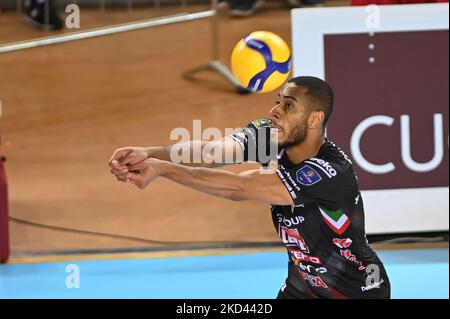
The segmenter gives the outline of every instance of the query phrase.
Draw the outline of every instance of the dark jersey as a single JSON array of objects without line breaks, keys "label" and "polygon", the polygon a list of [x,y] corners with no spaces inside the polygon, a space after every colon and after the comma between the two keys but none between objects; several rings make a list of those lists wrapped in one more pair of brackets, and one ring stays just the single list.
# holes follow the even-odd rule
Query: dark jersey
[{"label": "dark jersey", "polygon": [[[276,229],[287,250],[289,259],[286,284],[290,295],[301,297],[307,296],[311,298],[390,298],[390,283],[383,265],[375,253],[369,246],[365,234],[363,201],[359,190],[356,176],[349,157],[329,140],[325,140],[317,155],[297,164],[291,163],[283,149],[277,155],[276,173],[292,197],[294,205],[290,206],[271,205],[272,218]],[[270,139],[270,134],[264,134],[265,140],[254,138],[262,130],[270,131],[270,121],[257,120],[249,124],[242,132],[232,136],[241,146],[247,159],[249,150],[270,143],[265,139]]]}]

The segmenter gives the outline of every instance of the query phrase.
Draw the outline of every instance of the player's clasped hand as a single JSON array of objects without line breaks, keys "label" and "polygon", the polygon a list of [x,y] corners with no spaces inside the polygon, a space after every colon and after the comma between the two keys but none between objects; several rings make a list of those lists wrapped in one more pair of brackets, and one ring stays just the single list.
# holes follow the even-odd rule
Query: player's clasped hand
[{"label": "player's clasped hand", "polygon": [[144,188],[146,186],[157,177],[159,176],[158,170],[156,168],[156,163],[159,160],[152,159],[148,159],[148,153],[144,148],[136,147],[124,147],[116,150],[108,161],[110,168],[110,172],[115,176],[118,181],[128,182],[133,184],[140,188]]},{"label": "player's clasped hand", "polygon": [[128,169],[129,172],[126,175],[126,181],[131,183],[142,189],[149,185],[152,181],[161,175],[162,171],[162,167],[161,165],[162,161],[152,158],[150,158],[137,164],[129,166]]},{"label": "player's clasped hand", "polygon": [[127,175],[129,172],[129,166],[137,164],[147,159],[148,155],[144,148],[136,147],[124,147],[116,150],[111,157],[108,162],[110,168],[110,172],[115,176],[118,181],[127,182]]}]

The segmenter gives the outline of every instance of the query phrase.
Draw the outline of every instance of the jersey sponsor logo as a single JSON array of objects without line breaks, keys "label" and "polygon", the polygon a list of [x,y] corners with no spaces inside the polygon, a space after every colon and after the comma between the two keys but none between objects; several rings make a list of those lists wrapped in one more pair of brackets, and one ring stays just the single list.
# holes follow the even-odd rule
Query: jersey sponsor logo
[{"label": "jersey sponsor logo", "polygon": [[301,262],[299,262],[297,266],[298,267],[302,270],[305,271],[309,272],[307,273],[312,273],[314,270],[314,272],[322,274],[327,272],[327,270],[325,267],[321,267],[315,268],[314,266],[310,265],[305,265]]},{"label": "jersey sponsor logo", "polygon": [[287,218],[282,214],[278,214],[276,215],[277,217],[278,223],[283,224],[287,227],[290,228],[293,226],[298,225],[304,222],[305,218],[302,216],[296,216],[291,218]]},{"label": "jersey sponsor logo", "polygon": [[300,191],[300,188],[291,176],[289,172],[287,171],[285,171],[285,174],[293,187],[298,191]]},{"label": "jersey sponsor logo", "polygon": [[288,245],[289,244],[294,244],[297,246],[296,247],[300,248],[302,252],[309,253],[309,248],[306,243],[304,239],[299,234],[297,229],[292,229],[282,226],[280,226],[280,236],[284,244]]},{"label": "jersey sponsor logo", "polygon": [[300,270],[299,271],[299,272],[303,280],[307,281],[311,286],[316,287],[324,288],[328,288],[328,286],[326,284],[320,277],[311,275]]},{"label": "jersey sponsor logo", "polygon": [[347,248],[352,244],[352,240],[349,238],[342,239],[340,238],[333,238],[333,243],[338,247],[342,249],[342,248],[346,249]]},{"label": "jersey sponsor logo", "polygon": [[310,186],[315,184],[321,181],[322,179],[319,173],[310,166],[308,165],[304,165],[303,167],[299,169],[296,173],[296,178],[299,183],[305,186]]},{"label": "jersey sponsor logo", "polygon": [[287,247],[289,252],[294,259],[295,259],[294,263],[297,267],[299,262],[313,263],[314,264],[321,265],[323,264],[320,258],[315,256],[311,256],[305,253],[300,250]]},{"label": "jersey sponsor logo", "polygon": [[366,268],[362,263],[362,262],[357,260],[356,256],[352,254],[351,250],[347,249],[345,250],[340,250],[340,252],[341,256],[350,261],[358,265],[360,267],[358,268],[359,270],[363,270]]},{"label": "jersey sponsor logo", "polygon": [[293,200],[297,199],[297,196],[295,192],[284,176],[280,170],[276,170],[276,172],[279,177],[284,184],[288,190]]},{"label": "jersey sponsor logo", "polygon": [[361,287],[361,289],[363,292],[368,291],[375,288],[379,288],[381,285],[382,284],[384,283],[384,279],[381,279],[380,281],[370,284],[366,286]]},{"label": "jersey sponsor logo", "polygon": [[312,165],[318,168],[325,173],[325,175],[331,178],[335,177],[337,175],[337,171],[333,168],[330,163],[321,159],[315,158],[311,158],[308,160],[304,162]]},{"label": "jersey sponsor logo", "polygon": [[350,225],[351,223],[349,218],[348,217],[341,209],[336,211],[331,211],[324,208],[319,207],[322,217],[326,224],[336,233],[340,235],[346,231]]}]

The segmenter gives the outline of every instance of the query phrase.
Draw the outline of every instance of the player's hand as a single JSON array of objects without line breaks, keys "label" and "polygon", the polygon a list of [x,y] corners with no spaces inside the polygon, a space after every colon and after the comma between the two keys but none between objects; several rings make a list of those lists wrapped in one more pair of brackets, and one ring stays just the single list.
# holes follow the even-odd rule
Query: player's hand
[{"label": "player's hand", "polygon": [[148,154],[145,148],[139,147],[124,147],[116,150],[111,157],[108,162],[111,169],[111,173],[120,181],[126,181],[126,174],[129,172],[128,167],[134,165],[143,161],[148,158]]},{"label": "player's hand", "polygon": [[149,185],[151,182],[161,175],[162,169],[161,165],[162,161],[152,158],[150,158],[135,165],[133,165],[128,167],[129,172],[126,175],[126,181],[131,183],[142,189]]}]

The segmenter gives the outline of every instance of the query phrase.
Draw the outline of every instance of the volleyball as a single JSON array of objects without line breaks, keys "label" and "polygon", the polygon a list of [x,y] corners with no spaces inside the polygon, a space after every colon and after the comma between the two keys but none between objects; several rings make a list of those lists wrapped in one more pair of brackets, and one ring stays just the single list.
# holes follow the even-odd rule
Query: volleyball
[{"label": "volleyball", "polygon": [[237,43],[232,52],[231,59],[231,68],[234,75],[243,87],[253,92],[264,93],[272,91],[276,89],[284,83],[289,75],[291,68],[291,50],[285,41],[279,36],[271,32],[265,31],[255,31],[246,36]]}]

